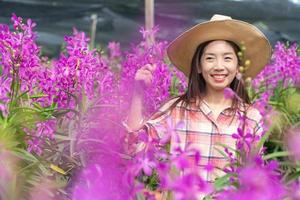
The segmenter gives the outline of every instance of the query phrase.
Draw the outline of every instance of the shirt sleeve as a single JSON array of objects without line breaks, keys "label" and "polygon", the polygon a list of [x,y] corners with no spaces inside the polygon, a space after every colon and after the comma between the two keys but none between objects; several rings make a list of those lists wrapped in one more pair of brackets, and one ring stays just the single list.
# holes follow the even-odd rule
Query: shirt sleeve
[{"label": "shirt sleeve", "polygon": [[251,129],[255,135],[261,137],[263,133],[263,118],[259,111],[256,108],[252,107],[251,106],[247,112],[247,117],[249,121],[248,124]]},{"label": "shirt sleeve", "polygon": [[255,141],[252,142],[254,148],[258,151],[257,153],[262,151],[263,146],[259,149],[257,149],[257,146],[260,140],[264,133],[263,118],[258,109],[252,107],[251,106],[247,112],[247,125],[248,131],[254,135]]},{"label": "shirt sleeve", "polygon": [[150,117],[148,121],[146,121],[144,125],[146,130],[147,130],[148,135],[150,136],[152,140],[160,140],[168,130],[169,126],[171,126],[172,119],[171,118],[171,112],[170,110],[166,110],[160,109]]},{"label": "shirt sleeve", "polygon": [[130,130],[130,129],[126,124],[126,122],[123,122],[123,125],[128,133],[128,137],[126,141],[128,147],[130,147],[130,152],[133,152],[138,151],[145,147],[145,143],[141,141],[143,141],[143,137],[148,137],[148,140],[159,140],[163,138],[165,134],[172,125],[172,111],[170,108],[177,98],[173,98],[161,106],[154,114],[150,116],[150,118],[141,122],[141,127],[137,130]]}]

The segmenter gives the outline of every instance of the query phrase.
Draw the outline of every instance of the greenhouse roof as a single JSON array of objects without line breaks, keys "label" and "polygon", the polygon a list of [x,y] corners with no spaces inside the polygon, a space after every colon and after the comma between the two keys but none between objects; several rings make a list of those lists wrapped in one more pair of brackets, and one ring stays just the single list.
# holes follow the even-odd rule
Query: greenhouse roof
[{"label": "greenhouse roof", "polygon": [[[106,44],[110,41],[116,41],[120,42],[122,46],[126,47],[131,43],[137,42],[141,40],[141,35],[138,30],[144,25],[144,0],[130,0],[126,1],[116,0],[61,0],[57,1],[43,0],[2,0],[0,3],[0,23],[10,23],[11,12],[26,19],[30,18],[37,23],[38,41],[47,55],[56,55],[60,50],[64,35],[71,34],[73,27],[90,34],[93,13],[97,15],[97,24],[96,43]],[[159,26],[160,30],[157,36],[159,39],[171,40],[184,30],[197,23],[208,20],[214,13],[228,15],[234,18],[243,20],[255,24],[260,29],[269,37],[272,44],[274,45],[276,41],[290,41],[300,42],[300,28],[299,24],[300,18],[300,0],[201,0],[157,0],[155,3],[155,24]]]}]

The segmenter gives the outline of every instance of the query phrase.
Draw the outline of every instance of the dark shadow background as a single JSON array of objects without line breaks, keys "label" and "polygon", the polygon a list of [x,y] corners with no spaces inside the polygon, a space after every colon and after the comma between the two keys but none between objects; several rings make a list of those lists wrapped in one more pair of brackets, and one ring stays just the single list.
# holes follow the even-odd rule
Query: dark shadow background
[{"label": "dark shadow background", "polygon": [[[133,42],[137,42],[141,40],[140,27],[144,25],[144,0],[36,0],[0,0],[0,23],[4,23],[9,24],[11,15],[13,12],[26,19],[29,18],[37,22],[38,42],[42,47],[43,53],[51,57],[56,56],[60,51],[64,35],[72,33],[72,27],[76,28],[90,34],[92,20],[91,19],[91,14],[97,14],[98,17],[96,39],[96,43],[106,46],[109,41],[119,41],[124,49]],[[208,20],[216,13],[230,16],[233,18],[240,19],[254,24],[266,34],[273,45],[278,41],[283,41],[300,42],[300,0],[155,0],[155,24],[160,26],[160,30],[157,36],[160,39],[171,40],[184,30],[197,23]]]}]

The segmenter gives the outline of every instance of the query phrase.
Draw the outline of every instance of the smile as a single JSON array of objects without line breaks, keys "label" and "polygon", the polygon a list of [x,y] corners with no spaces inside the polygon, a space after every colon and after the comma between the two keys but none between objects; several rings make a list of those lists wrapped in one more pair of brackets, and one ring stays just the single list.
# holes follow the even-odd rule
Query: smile
[{"label": "smile", "polygon": [[213,74],[210,76],[214,78],[213,79],[217,82],[223,82],[228,75],[226,74]]}]

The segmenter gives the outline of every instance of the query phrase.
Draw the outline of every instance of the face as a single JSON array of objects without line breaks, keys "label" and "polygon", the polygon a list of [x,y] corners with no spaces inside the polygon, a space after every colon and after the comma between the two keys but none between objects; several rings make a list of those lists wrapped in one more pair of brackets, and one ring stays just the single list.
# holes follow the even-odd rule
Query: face
[{"label": "face", "polygon": [[236,75],[238,71],[238,59],[236,54],[232,46],[228,42],[220,40],[218,40],[210,43],[205,47],[200,61],[201,66],[199,66],[199,72],[201,72],[204,79],[206,83],[206,91],[218,91],[223,90],[230,85]]}]

